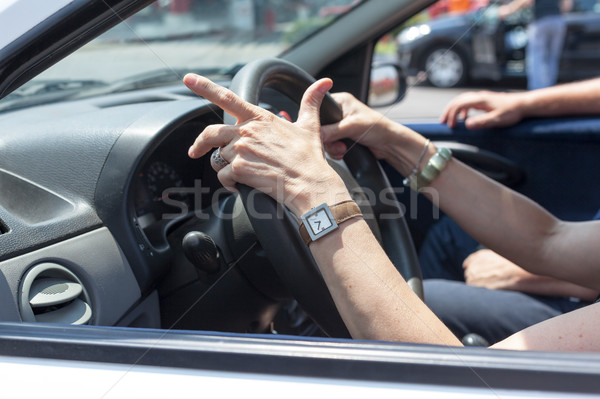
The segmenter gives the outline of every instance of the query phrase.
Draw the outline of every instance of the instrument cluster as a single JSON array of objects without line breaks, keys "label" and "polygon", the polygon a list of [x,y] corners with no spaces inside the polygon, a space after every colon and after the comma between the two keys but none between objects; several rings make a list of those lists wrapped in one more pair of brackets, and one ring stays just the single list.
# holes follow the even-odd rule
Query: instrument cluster
[{"label": "instrument cluster", "polygon": [[221,187],[215,173],[210,166],[209,154],[199,159],[191,159],[188,155],[188,149],[206,125],[215,121],[207,121],[202,123],[192,122],[183,125],[175,130],[157,147],[136,172],[132,186],[132,195],[135,215],[139,227],[143,230],[154,228],[158,225],[167,225],[169,221],[182,218],[197,210],[199,211],[210,205],[213,192]]}]

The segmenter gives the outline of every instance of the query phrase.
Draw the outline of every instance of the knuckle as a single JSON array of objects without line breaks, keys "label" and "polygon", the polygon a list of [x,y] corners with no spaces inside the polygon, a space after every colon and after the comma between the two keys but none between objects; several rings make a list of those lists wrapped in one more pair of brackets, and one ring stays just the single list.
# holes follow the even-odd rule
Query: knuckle
[{"label": "knuckle", "polygon": [[[254,134],[254,128],[252,122],[248,122],[250,123],[246,123],[238,125],[238,131],[239,135],[241,138],[248,137],[252,137]],[[240,146],[244,143],[239,143],[239,142],[243,140],[239,140],[238,142]]]},{"label": "knuckle", "polygon": [[232,176],[241,177],[245,174],[243,173],[248,170],[248,163],[244,158],[240,157],[237,157],[230,163]]},{"label": "knuckle", "polygon": [[232,148],[236,154],[244,155],[248,150],[248,146],[246,142],[246,140],[239,140],[234,143],[233,142]]},{"label": "knuckle", "polygon": [[352,95],[346,92],[341,92],[343,93],[336,93],[336,97],[340,97],[338,98],[345,101],[348,100],[352,98]]},{"label": "knuckle", "polygon": [[204,138],[212,137],[216,136],[218,133],[220,129],[219,130],[219,125],[210,125],[206,127],[201,134],[201,136],[206,137]]},{"label": "knuckle", "polygon": [[283,119],[270,112],[269,112],[264,115],[261,115],[261,119],[263,120],[263,123],[270,123],[276,121],[283,121]]}]

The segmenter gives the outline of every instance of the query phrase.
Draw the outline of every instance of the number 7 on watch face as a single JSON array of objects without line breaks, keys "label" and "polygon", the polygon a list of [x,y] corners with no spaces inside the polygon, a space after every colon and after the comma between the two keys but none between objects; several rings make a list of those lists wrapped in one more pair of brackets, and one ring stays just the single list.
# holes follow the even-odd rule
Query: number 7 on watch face
[{"label": "number 7 on watch face", "polygon": [[326,203],[324,203],[312,209],[301,217],[306,228],[306,231],[309,235],[311,240],[314,241],[334,230],[338,227],[335,219],[331,211]]},{"label": "number 7 on watch face", "polygon": [[308,218],[308,224],[313,233],[313,234],[317,234],[327,229],[332,226],[331,220],[327,214],[324,210],[320,210]]}]

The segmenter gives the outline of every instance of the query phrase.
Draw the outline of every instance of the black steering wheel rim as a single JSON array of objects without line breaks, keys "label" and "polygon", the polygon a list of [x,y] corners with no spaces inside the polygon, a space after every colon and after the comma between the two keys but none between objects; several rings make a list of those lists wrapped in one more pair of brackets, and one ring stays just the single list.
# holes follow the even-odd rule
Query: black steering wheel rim
[{"label": "black steering wheel rim", "polygon": [[[266,194],[257,192],[249,187],[239,185],[241,199],[257,237],[280,278],[288,288],[305,311],[328,335],[335,337],[351,337],[337,310],[327,287],[309,250],[300,237],[296,218],[280,204]],[[423,290],[421,273],[414,245],[403,215],[403,209],[397,201],[390,184],[378,161],[366,147],[349,142],[349,150],[343,159],[360,186],[370,188],[378,197],[372,207],[381,232],[383,246],[391,260],[415,292],[422,297]],[[295,65],[281,59],[269,58],[252,62],[244,66],[233,78],[230,89],[243,99],[254,104],[258,104],[262,88],[271,88],[287,96],[299,105],[304,92],[316,79]],[[321,107],[321,124],[328,124],[340,121],[343,115],[339,105],[327,94]],[[225,113],[224,122],[231,125],[238,121],[231,116]]]}]

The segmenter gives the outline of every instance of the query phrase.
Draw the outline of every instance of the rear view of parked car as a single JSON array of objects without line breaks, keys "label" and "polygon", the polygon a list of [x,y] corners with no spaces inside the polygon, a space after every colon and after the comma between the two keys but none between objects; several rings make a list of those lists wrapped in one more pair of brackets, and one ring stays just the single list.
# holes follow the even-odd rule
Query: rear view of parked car
[{"label": "rear view of parked car", "polygon": [[[525,78],[525,50],[527,43],[527,25],[530,19],[530,11],[526,10],[512,15],[504,20],[500,20],[497,15],[497,5],[492,5],[461,15],[450,15],[405,28],[397,36],[399,47],[399,60],[409,75],[414,75],[424,71],[428,83],[434,86],[443,88],[459,86],[472,79],[487,79],[497,81],[510,77]],[[564,15],[567,25],[565,41],[560,63],[559,81],[568,81],[597,76],[600,70],[600,8],[592,1],[579,1],[574,4],[572,11]]]}]

